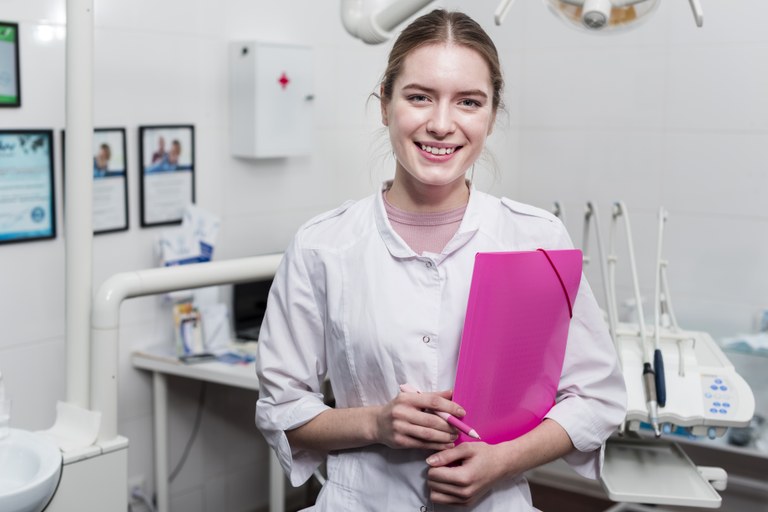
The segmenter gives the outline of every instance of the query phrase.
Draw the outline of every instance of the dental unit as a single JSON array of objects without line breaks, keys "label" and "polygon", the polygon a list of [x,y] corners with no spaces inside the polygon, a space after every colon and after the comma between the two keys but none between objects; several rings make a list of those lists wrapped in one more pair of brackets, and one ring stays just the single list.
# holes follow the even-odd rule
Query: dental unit
[{"label": "dental unit", "polygon": [[[659,439],[664,434],[680,434],[713,438],[723,436],[729,427],[743,427],[749,424],[755,410],[755,400],[752,391],[711,336],[705,332],[685,330],[679,327],[672,307],[667,274],[668,261],[663,258],[662,241],[668,213],[663,207],[659,209],[655,270],[654,305],[654,326],[651,331],[646,327],[634,255],[631,227],[626,205],[620,201],[612,206],[608,256],[603,251],[597,209],[590,201],[585,211],[582,250],[587,264],[592,260],[587,253],[591,222],[594,223],[607,310],[606,315],[624,376],[628,399],[626,420],[619,430],[619,437],[611,438],[606,445],[605,464],[601,482],[610,499],[621,502],[718,508],[722,500],[715,490],[725,490],[728,475],[721,468],[695,467],[671,436]],[[615,244],[620,218],[625,229],[630,272],[638,322],[619,322],[616,295],[616,274],[617,258]],[[654,436],[644,435],[650,429]],[[679,482],[674,487],[668,481]]]}]

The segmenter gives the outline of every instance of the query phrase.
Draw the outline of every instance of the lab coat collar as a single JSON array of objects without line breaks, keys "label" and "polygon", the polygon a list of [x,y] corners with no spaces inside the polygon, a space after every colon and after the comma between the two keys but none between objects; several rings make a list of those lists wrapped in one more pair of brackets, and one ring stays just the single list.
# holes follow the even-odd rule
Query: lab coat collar
[{"label": "lab coat collar", "polygon": [[[467,243],[478,230],[481,213],[481,199],[473,184],[468,182],[470,191],[468,203],[464,216],[456,233],[440,254],[429,254],[430,258],[437,264]],[[383,196],[383,192],[392,186],[392,180],[387,180],[382,185],[381,191],[375,195],[375,205],[374,212],[376,224],[383,241],[388,250],[393,257],[403,259],[410,259],[423,257],[414,252],[394,230],[387,216]]]}]

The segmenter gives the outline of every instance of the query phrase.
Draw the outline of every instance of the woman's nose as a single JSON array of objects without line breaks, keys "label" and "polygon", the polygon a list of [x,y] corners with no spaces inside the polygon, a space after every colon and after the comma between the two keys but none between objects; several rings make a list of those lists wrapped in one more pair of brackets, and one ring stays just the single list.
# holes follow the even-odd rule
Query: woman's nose
[{"label": "woman's nose", "polygon": [[455,122],[449,105],[436,105],[432,110],[426,126],[427,131],[432,135],[439,138],[444,137],[451,133],[455,130]]}]

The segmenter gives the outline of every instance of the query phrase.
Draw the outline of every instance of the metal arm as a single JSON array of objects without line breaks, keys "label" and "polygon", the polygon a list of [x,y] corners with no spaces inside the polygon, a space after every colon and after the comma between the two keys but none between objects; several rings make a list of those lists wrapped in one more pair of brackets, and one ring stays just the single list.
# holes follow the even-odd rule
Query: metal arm
[{"label": "metal arm", "polygon": [[385,1],[377,0],[373,1],[359,0],[341,0],[341,14],[342,22],[347,32],[369,44],[377,44],[387,41],[392,35],[392,31],[399,25],[415,14],[421,9],[435,0],[389,0]]}]

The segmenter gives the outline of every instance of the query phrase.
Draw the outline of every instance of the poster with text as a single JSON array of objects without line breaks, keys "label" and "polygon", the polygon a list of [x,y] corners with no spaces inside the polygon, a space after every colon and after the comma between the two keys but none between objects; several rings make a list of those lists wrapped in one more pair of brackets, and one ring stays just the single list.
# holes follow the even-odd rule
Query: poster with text
[{"label": "poster with text", "polygon": [[20,130],[14,131],[0,130],[0,243],[4,243],[55,238],[55,216],[52,130]]},{"label": "poster with text", "polygon": [[141,226],[148,226],[180,223],[186,206],[194,201],[194,127],[190,124],[176,126],[139,126],[141,173]]},{"label": "poster with text", "polygon": [[125,130],[121,128],[95,129],[93,140],[93,227],[95,234],[127,230],[128,226],[127,179],[127,168]]}]

